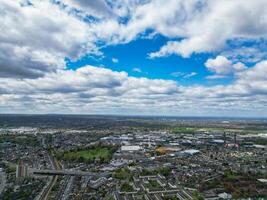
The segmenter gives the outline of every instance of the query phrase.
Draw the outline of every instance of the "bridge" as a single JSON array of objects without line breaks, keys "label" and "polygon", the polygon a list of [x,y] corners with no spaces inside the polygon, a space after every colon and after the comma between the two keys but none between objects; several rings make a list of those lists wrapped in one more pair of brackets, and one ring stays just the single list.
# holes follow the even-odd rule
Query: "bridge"
[{"label": "bridge", "polygon": [[63,170],[44,170],[34,169],[30,169],[30,172],[34,175],[60,175],[79,176],[83,176],[98,177],[105,176],[105,177],[109,175],[108,173],[97,173],[91,172],[79,171]]}]

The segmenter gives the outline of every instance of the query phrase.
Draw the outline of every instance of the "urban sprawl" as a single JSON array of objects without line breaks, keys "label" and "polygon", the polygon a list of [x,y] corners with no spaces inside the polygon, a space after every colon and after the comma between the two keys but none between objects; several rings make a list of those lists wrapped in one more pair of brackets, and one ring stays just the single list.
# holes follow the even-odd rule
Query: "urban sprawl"
[{"label": "urban sprawl", "polygon": [[[54,128],[40,127],[1,127],[0,132],[0,199],[51,200],[102,199],[107,200],[155,200],[185,200],[206,199],[210,200],[221,199],[267,199],[267,137],[266,132],[260,130],[249,133],[232,128],[231,121],[219,121],[223,128],[217,128],[193,127],[191,123],[176,126],[174,122],[169,126],[143,126],[139,125],[97,128],[93,127],[85,128],[78,128],[58,127]],[[149,124],[158,122],[149,121]]]}]

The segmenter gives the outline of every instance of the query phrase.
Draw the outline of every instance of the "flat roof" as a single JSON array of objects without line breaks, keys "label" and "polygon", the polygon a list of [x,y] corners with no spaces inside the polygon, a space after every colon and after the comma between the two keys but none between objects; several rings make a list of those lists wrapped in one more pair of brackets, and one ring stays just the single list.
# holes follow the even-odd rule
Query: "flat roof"
[{"label": "flat roof", "polygon": [[182,151],[182,153],[189,154],[193,154],[191,155],[201,152],[199,150],[193,149],[190,149]]},{"label": "flat roof", "polygon": [[123,145],[125,146],[121,146],[121,150],[124,151],[137,151],[141,149],[142,148],[138,145]]}]

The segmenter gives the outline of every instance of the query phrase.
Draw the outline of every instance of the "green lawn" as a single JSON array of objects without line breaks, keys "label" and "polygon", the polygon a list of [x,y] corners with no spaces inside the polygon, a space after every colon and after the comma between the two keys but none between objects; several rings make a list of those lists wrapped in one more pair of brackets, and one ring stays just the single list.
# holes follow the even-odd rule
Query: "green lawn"
[{"label": "green lawn", "polygon": [[65,152],[59,156],[59,159],[75,161],[82,162],[86,162],[88,163],[96,161],[94,160],[98,160],[101,162],[107,162],[111,159],[113,154],[116,150],[114,147],[93,147],[89,149],[88,149],[72,151]]},{"label": "green lawn", "polygon": [[190,134],[194,133],[197,129],[198,128],[184,127],[175,127],[171,129],[171,132],[176,134],[177,133],[181,133]]}]

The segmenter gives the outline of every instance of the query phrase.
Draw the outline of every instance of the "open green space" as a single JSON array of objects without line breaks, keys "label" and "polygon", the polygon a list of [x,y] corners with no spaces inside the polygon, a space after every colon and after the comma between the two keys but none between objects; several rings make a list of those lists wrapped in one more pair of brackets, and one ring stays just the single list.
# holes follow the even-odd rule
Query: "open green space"
[{"label": "open green space", "polygon": [[175,134],[180,133],[190,134],[194,133],[197,129],[198,128],[184,127],[175,127],[171,129],[171,132]]},{"label": "open green space", "polygon": [[113,154],[116,150],[117,148],[113,146],[94,146],[96,147],[91,147],[87,149],[75,150],[70,151],[62,153],[57,156],[58,158],[59,159],[67,161],[71,161],[84,162],[89,163],[97,161],[100,162],[107,162],[111,159]]},{"label": "open green space", "polygon": [[267,130],[265,129],[259,129],[252,127],[233,127],[235,126],[229,127],[209,127],[201,126],[197,127],[187,126],[178,126],[176,127],[170,127],[170,129],[171,133],[176,134],[181,134],[179,133],[188,134],[192,134],[199,131],[202,132],[202,131],[213,132],[219,132],[234,133],[238,133],[244,135],[248,134],[252,134],[267,133]]}]

